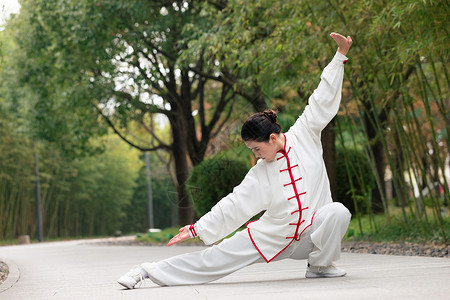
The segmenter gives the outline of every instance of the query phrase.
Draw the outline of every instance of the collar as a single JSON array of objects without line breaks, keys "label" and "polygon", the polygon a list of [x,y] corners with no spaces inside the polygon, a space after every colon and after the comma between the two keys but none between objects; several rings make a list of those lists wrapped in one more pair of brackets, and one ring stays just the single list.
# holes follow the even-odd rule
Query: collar
[{"label": "collar", "polygon": [[285,134],[283,133],[282,133],[284,137],[284,145],[283,150],[278,151],[276,156],[275,157],[276,160],[280,160],[281,158],[285,158],[287,156],[291,149],[291,147],[287,147],[287,138]]}]

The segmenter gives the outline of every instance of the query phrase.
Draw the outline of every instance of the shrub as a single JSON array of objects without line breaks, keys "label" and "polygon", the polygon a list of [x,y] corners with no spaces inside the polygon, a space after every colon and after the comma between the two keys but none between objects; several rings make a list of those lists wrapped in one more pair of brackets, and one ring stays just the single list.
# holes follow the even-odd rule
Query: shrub
[{"label": "shrub", "polygon": [[[354,203],[356,202],[358,207],[358,212],[365,212],[368,208],[372,189],[375,187],[375,179],[367,158],[363,152],[358,150],[337,148],[337,174],[338,186],[337,190],[338,198],[336,200],[342,203],[349,209],[351,213],[355,213],[356,211]],[[354,191],[351,186],[350,179],[353,184]]]},{"label": "shrub", "polygon": [[245,163],[239,160],[233,160],[226,158],[216,156],[211,158],[206,159],[193,169],[190,177],[187,182],[187,188],[190,199],[194,206],[194,209],[198,216],[201,216],[208,212],[219,200],[231,192],[243,179],[248,170],[248,169]]}]

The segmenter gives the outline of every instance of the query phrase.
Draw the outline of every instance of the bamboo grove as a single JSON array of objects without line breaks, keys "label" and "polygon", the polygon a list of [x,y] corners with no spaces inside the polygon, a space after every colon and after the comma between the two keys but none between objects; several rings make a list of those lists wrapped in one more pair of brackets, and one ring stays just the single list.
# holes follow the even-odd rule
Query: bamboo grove
[{"label": "bamboo grove", "polygon": [[[109,0],[101,4],[87,0],[61,4],[65,1],[22,1],[23,11],[9,21],[13,25],[1,31],[0,116],[0,239],[13,238],[19,234],[34,234],[35,224],[32,198],[34,155],[36,151],[42,158],[44,188],[42,192],[46,236],[59,236],[110,233],[115,227],[108,224],[124,217],[141,162],[134,156],[121,161],[122,154],[81,154],[68,151],[105,133],[105,124],[97,115],[98,106],[92,107],[92,100],[109,93],[115,67],[108,55],[112,50],[101,45],[125,45],[125,53],[114,56],[115,63],[124,57],[135,63],[133,48],[121,40],[128,34],[139,47],[139,55],[151,54],[168,66],[154,75],[146,73],[118,92],[132,91],[122,107],[116,98],[117,127],[125,128],[138,118],[152,120],[164,108],[138,101],[134,92],[156,90],[164,97],[160,78],[174,70],[191,75],[187,78],[168,81],[173,91],[183,90],[180,81],[196,80],[205,88],[201,98],[187,104],[197,128],[205,127],[203,117],[229,121],[222,123],[239,125],[240,118],[256,108],[251,99],[264,100],[267,107],[278,109],[285,129],[305,106],[307,97],[315,88],[321,70],[334,53],[328,34],[333,31],[352,36],[354,41],[346,68],[341,109],[331,125],[332,139],[322,142],[334,144],[337,178],[331,177],[341,191],[338,201],[347,198],[357,221],[363,216],[371,216],[371,225],[376,231],[395,219],[400,221],[400,230],[406,233],[413,225],[422,236],[433,237],[440,242],[447,242],[449,234],[450,127],[449,26],[447,1],[328,0],[312,1],[287,0],[281,1],[258,0],[200,1],[156,1],[152,4],[136,1]],[[144,26],[151,26],[155,41],[172,42],[177,52],[168,54],[140,36],[148,37]],[[225,91],[231,95],[229,104],[222,105],[226,115],[216,115],[207,109],[219,101],[211,95]],[[225,126],[222,130],[222,151],[234,147],[237,129]],[[141,18],[145,9],[152,13],[144,22],[122,28],[123,18]],[[154,133],[140,138],[147,147],[158,136]],[[179,37],[170,36],[170,26],[183,26]],[[208,157],[215,142],[217,150],[217,138],[211,137],[209,151],[202,150]],[[180,12],[196,12],[187,18],[180,18]],[[102,31],[98,24],[108,24],[108,31]],[[96,204],[96,197],[106,199],[102,205]],[[174,132],[164,129],[164,135],[173,137]],[[124,187],[110,193],[109,186]],[[168,185],[162,184],[158,186],[163,194]],[[147,83],[157,77],[155,87]],[[164,20],[152,26],[152,19]],[[32,141],[38,135],[37,149]],[[375,216],[380,214],[384,216],[381,222]],[[111,174],[129,172],[127,176]],[[202,66],[209,74],[198,71]],[[360,235],[365,230],[360,222]],[[37,50],[44,39],[46,44]],[[51,146],[60,143],[56,150]]]},{"label": "bamboo grove", "polygon": [[[233,5],[223,14],[222,23],[214,29],[214,34],[202,34],[201,43],[194,42],[190,45],[198,51],[199,44],[206,43],[213,55],[226,58],[242,78],[241,85],[258,83],[270,99],[289,98],[293,90],[303,102],[316,86],[318,73],[332,54],[322,49],[329,49],[328,32],[339,31],[351,35],[354,41],[346,74],[347,83],[344,87],[344,95],[341,110],[333,125],[336,133],[336,147],[341,149],[338,160],[344,160],[352,203],[356,215],[384,212],[388,223],[395,216],[392,208],[400,208],[405,233],[411,224],[415,224],[422,234],[438,231],[443,240],[447,241],[448,215],[449,193],[449,142],[450,132],[448,63],[450,58],[448,33],[449,23],[447,16],[450,7],[446,1],[314,1],[284,1],[274,5],[269,1],[257,1],[250,5],[245,1],[233,1]],[[361,162],[351,155],[358,152],[363,152],[374,178],[373,184],[365,179],[367,171]],[[286,113],[298,111],[285,101],[281,101],[280,110]],[[383,224],[373,224],[376,230]]]},{"label": "bamboo grove", "polygon": [[12,241],[20,235],[30,235],[35,238],[36,230],[35,185],[36,181],[35,172],[36,156],[39,168],[41,207],[45,238],[105,235],[110,235],[120,229],[119,224],[126,215],[126,210],[135,189],[140,165],[138,154],[122,146],[113,145],[119,141],[112,136],[105,144],[107,152],[100,154],[83,157],[71,158],[65,157],[59,149],[52,144],[41,142],[33,143],[33,140],[19,134],[13,129],[1,124],[2,141],[0,171],[0,209],[1,213],[0,224],[0,240],[7,240]]},{"label": "bamboo grove", "polygon": [[[349,78],[351,94],[351,102],[344,103],[344,110],[354,129],[358,127],[363,136],[361,143],[376,178],[376,185],[388,223],[391,217],[389,205],[394,204],[401,209],[404,227],[408,227],[411,223],[415,223],[424,235],[431,231],[430,222],[437,223],[444,242],[449,238],[442,217],[446,216],[449,203],[449,141],[450,133],[449,96],[450,84],[448,75],[449,47],[447,36],[448,23],[444,16],[449,6],[442,2],[424,2],[420,3],[416,2],[398,4],[392,2],[382,8],[382,13],[373,18],[372,24],[368,24],[368,38],[372,38],[380,45],[373,54],[360,61],[357,73],[350,71]],[[391,183],[393,203],[387,199],[385,180]],[[426,15],[434,15],[436,19],[419,22]],[[362,197],[366,202],[374,199],[367,194]],[[364,51],[360,43],[357,51]],[[366,203],[370,213],[371,203]],[[345,158],[351,164],[352,158]]]}]

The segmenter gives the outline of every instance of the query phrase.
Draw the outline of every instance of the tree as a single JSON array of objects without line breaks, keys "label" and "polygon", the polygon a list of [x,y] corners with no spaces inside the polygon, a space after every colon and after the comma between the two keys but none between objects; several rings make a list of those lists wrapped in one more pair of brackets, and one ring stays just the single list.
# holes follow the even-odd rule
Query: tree
[{"label": "tree", "polygon": [[[335,51],[334,43],[310,18],[313,9],[310,3],[294,1],[267,1],[237,1],[221,2],[221,5],[206,5],[203,12],[216,21],[211,31],[204,32],[198,31],[199,38],[190,42],[189,46],[190,50],[186,55],[195,52],[206,44],[207,53],[218,57],[221,64],[227,71],[227,77],[236,78],[239,90],[250,91],[258,91],[266,102],[271,102],[278,110],[290,114],[286,107],[286,101],[276,101],[281,98],[297,101],[297,106],[305,107],[307,99],[319,82],[319,74]],[[335,198],[337,193],[336,159],[334,127],[334,120],[324,130],[322,134],[322,142],[324,146],[324,158],[331,184],[332,193]],[[298,113],[302,110],[295,108],[293,112]],[[297,95],[293,97],[292,92]]]},{"label": "tree", "polygon": [[[390,127],[403,122],[395,112],[398,103],[410,98],[412,102],[423,101],[430,112],[434,102],[440,114],[438,118],[444,120],[440,127],[434,127],[435,136],[428,139],[436,153],[438,132],[448,132],[449,124],[444,101],[444,89],[448,91],[448,74],[445,64],[449,57],[446,26],[448,22],[445,14],[449,5],[444,1],[432,1],[412,2],[379,0],[366,2],[342,1],[317,1],[312,4],[306,1],[253,1],[236,0],[224,2],[218,14],[205,9],[217,22],[210,32],[199,33],[199,39],[191,42],[191,49],[207,44],[211,54],[221,58],[221,63],[229,68],[242,86],[260,86],[268,98],[284,98],[292,91],[296,91],[301,100],[305,100],[317,83],[317,72],[322,69],[334,50],[328,34],[335,31],[352,36],[355,42],[350,54],[350,67],[346,73],[350,85],[344,84],[344,105],[355,104],[358,111],[357,122],[361,123],[366,137],[366,153],[377,179],[377,189],[373,190],[373,208],[387,211],[388,206],[384,188],[385,171],[387,166],[395,173],[395,190],[403,196],[407,192],[404,175],[405,168],[400,165],[402,151],[397,151],[397,158],[392,156],[389,143],[386,139],[389,135]],[[325,132],[324,148],[334,145],[333,127],[330,132]],[[440,172],[444,173],[445,150],[435,164],[439,165]],[[421,72],[425,60],[430,63],[433,69],[431,73]],[[425,85],[425,92],[413,77],[417,71]],[[421,100],[407,92],[413,90],[423,95]],[[330,151],[330,160],[324,152],[325,160],[332,163],[336,156]],[[445,178],[441,178],[444,186],[448,186]],[[432,77],[437,85],[430,84]]]},{"label": "tree", "polygon": [[[173,157],[179,202],[179,221],[182,225],[193,221],[193,211],[185,190],[185,183],[189,175],[190,168],[203,160],[209,140],[217,134],[229,116],[236,98],[236,92],[233,88],[234,82],[218,71],[214,56],[209,56],[201,49],[191,61],[180,63],[180,56],[187,48],[187,40],[193,37],[186,27],[208,28],[211,24],[200,13],[203,3],[194,1],[127,1],[113,0],[105,2],[87,1],[68,2],[54,1],[23,1],[21,13],[15,24],[19,25],[17,32],[20,43],[33,65],[39,65],[40,69],[27,72],[32,78],[23,78],[42,91],[38,106],[50,107],[46,101],[57,102],[51,108],[60,105],[78,110],[74,117],[83,116],[80,111],[92,112],[93,106],[119,136],[131,145],[143,151],[163,149],[171,153]],[[130,122],[136,122],[147,130],[151,143],[138,141],[120,127],[125,129]],[[163,115],[171,126],[171,139],[155,135],[155,117]],[[54,83],[59,97],[49,96],[48,82]],[[206,91],[212,84],[216,87],[206,97]],[[250,103],[258,103],[258,98],[248,96]],[[86,120],[93,120],[92,116],[86,116]],[[29,65],[20,67],[27,71]],[[52,127],[45,123],[45,128]]]},{"label": "tree", "polygon": [[[230,117],[231,107],[244,103],[256,111],[268,105],[277,107],[284,115],[296,116],[317,84],[320,72],[336,49],[328,34],[333,31],[351,35],[354,41],[346,74],[340,115],[346,115],[345,128],[338,117],[329,132],[359,137],[347,140],[354,144],[349,149],[362,147],[376,179],[376,188],[372,190],[372,207],[388,212],[389,203],[384,190],[385,176],[392,172],[395,192],[403,209],[411,198],[418,206],[426,200],[422,190],[434,185],[433,215],[442,222],[440,213],[441,197],[448,202],[448,179],[445,174],[449,159],[450,121],[448,117],[448,93],[450,86],[447,63],[449,59],[447,10],[449,5],[446,1],[317,1],[312,4],[306,1],[231,0],[227,1],[126,1],[113,0],[100,3],[88,0],[65,3],[64,1],[23,1],[21,16],[14,17],[9,28],[16,36],[15,40],[24,51],[17,59],[20,86],[26,83],[29,89],[20,91],[31,96],[38,111],[35,119],[44,137],[70,137],[68,145],[87,140],[95,131],[98,113],[127,142],[143,150],[162,149],[172,153],[176,168],[182,224],[189,223],[193,217],[182,213],[191,210],[183,186],[190,168],[203,160],[209,143]],[[170,133],[162,136],[155,129],[162,115],[170,125]],[[140,141],[130,129],[136,124],[148,132],[148,139]],[[332,133],[328,142],[323,140],[324,145],[334,145]],[[48,112],[56,112],[56,118],[49,118]],[[417,192],[410,195],[411,185]]]}]

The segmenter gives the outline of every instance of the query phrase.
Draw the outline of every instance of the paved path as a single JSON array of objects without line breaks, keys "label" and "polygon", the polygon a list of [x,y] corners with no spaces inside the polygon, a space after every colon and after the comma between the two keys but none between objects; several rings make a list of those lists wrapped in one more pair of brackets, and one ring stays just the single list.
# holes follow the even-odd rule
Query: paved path
[{"label": "paved path", "polygon": [[0,247],[0,259],[6,261],[12,270],[9,277],[0,287],[0,300],[83,299],[229,299],[261,300],[266,299],[343,299],[347,300],[356,299],[449,299],[450,291],[450,258],[410,257],[344,253],[338,265],[347,270],[348,275],[342,278],[324,279],[304,279],[305,261],[286,260],[268,264],[264,263],[251,266],[210,284],[172,287],[159,287],[146,279],[140,289],[128,290],[123,289],[114,281],[131,267],[145,261],[158,260],[178,254],[203,249],[198,246],[151,247],[147,246],[107,246],[89,241],[71,241],[15,246]]}]

